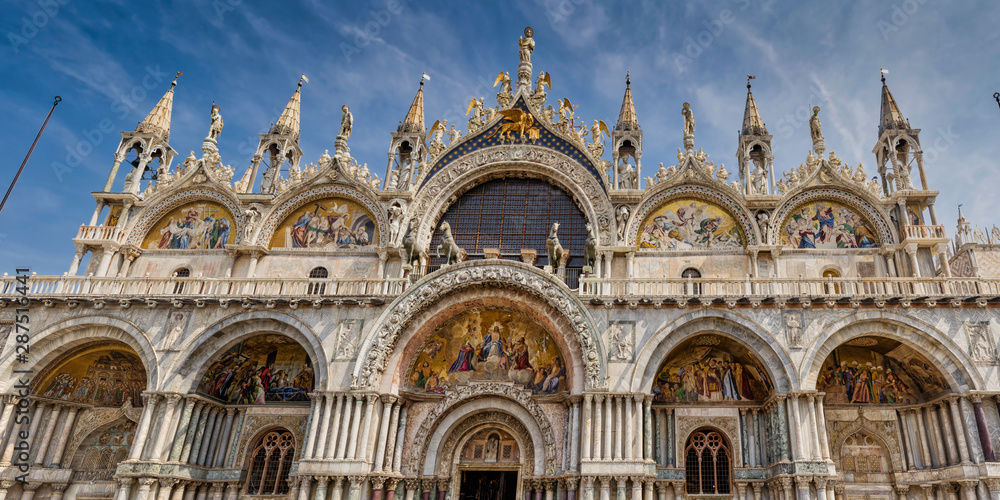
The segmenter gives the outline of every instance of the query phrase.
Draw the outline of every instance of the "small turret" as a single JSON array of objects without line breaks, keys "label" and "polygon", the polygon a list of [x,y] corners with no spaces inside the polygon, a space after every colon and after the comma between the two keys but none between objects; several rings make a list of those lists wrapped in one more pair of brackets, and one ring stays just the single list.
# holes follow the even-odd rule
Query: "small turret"
[{"label": "small turret", "polygon": [[882,83],[881,96],[880,119],[878,128],[879,138],[873,150],[876,156],[879,172],[882,178],[884,194],[888,195],[895,191],[916,190],[911,176],[914,164],[920,176],[920,190],[929,191],[923,164],[922,151],[919,140],[919,129],[912,129],[902,113],[886,83],[885,74],[887,70],[882,70],[881,79]]},{"label": "small turret", "polygon": [[410,190],[420,172],[417,167],[426,156],[428,152],[426,144],[426,131],[424,121],[424,102],[423,89],[424,81],[422,77],[419,88],[404,119],[399,125],[396,132],[391,133],[392,139],[388,153],[388,158],[386,190]]},{"label": "small turret", "polygon": [[763,195],[772,193],[774,188],[773,169],[773,156],[771,148],[772,136],[768,134],[766,127],[761,117],[751,90],[751,80],[756,77],[747,74],[747,96],[742,128],[739,135],[739,142],[736,156],[739,164],[739,175],[740,183],[746,195]]},{"label": "small turret", "polygon": [[303,74],[294,92],[282,113],[266,134],[260,134],[258,147],[253,157],[251,165],[236,186],[238,192],[245,193],[253,192],[260,166],[262,162],[265,168],[260,184],[259,193],[274,193],[278,181],[282,178],[281,170],[287,161],[288,169],[298,169],[303,153],[299,145],[300,125],[301,90],[303,83],[308,81]]},{"label": "small turret", "polygon": [[[612,184],[615,189],[638,189],[641,176],[642,132],[639,125],[630,87],[630,73],[626,74],[626,87],[618,120],[612,132]],[[629,163],[629,158],[632,158],[633,165]]]}]

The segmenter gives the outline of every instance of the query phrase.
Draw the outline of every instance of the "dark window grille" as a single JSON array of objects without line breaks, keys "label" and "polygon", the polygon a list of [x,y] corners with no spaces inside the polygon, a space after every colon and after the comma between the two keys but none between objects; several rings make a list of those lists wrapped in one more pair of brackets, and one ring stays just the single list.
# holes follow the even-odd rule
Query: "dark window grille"
[{"label": "dark window grille", "polygon": [[[700,272],[696,269],[692,268],[688,268],[683,271],[681,276],[685,279],[700,279],[702,276]],[[690,294],[701,294],[701,284],[697,282],[692,282],[691,287]]]},{"label": "dark window grille", "polygon": [[727,495],[731,493],[731,455],[729,447],[722,435],[716,431],[708,430],[700,430],[693,433],[688,439],[685,451],[685,464],[687,493],[694,495],[702,494]]},{"label": "dark window grille", "polygon": [[[190,269],[186,268],[180,268],[175,273],[175,277],[180,278],[185,278],[190,277],[191,273]],[[174,283],[174,294],[179,294],[183,293],[184,285],[184,281],[179,281]]]},{"label": "dark window grille", "polygon": [[[567,265],[567,284],[575,289],[584,263],[584,247],[587,236],[586,218],[571,196],[561,189],[544,181],[535,179],[503,178],[488,181],[471,189],[459,197],[440,220],[449,222],[455,242],[468,253],[470,259],[483,257],[485,248],[499,248],[502,259],[521,260],[520,249],[535,249],[538,254],[537,266],[549,265],[546,253],[546,242],[553,222],[560,222],[558,233],[561,246],[570,256]],[[429,272],[437,270],[445,259],[435,255],[442,234],[439,221],[436,226],[430,249]]]},{"label": "dark window grille", "polygon": [[250,455],[252,458],[245,488],[246,495],[280,495],[285,494],[289,491],[288,478],[295,452],[294,439],[291,433],[286,430],[277,430],[268,433],[261,439]]},{"label": "dark window grille", "polygon": [[[321,295],[325,293],[326,284],[321,282],[310,282],[308,286],[308,294],[314,294]],[[311,279],[324,279],[328,278],[328,270],[323,267],[317,267],[311,270],[308,277]]]}]

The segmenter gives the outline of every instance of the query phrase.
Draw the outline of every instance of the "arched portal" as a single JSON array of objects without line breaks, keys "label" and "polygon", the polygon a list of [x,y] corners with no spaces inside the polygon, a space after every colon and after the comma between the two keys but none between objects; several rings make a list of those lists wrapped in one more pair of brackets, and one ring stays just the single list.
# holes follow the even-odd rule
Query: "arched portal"
[{"label": "arched portal", "polygon": [[316,377],[313,362],[303,347],[291,338],[276,334],[259,334],[238,341],[223,351],[219,352],[199,380],[196,390],[199,394],[223,403],[244,405],[249,404],[258,405],[292,403],[305,403],[309,401],[308,394],[314,390]]}]

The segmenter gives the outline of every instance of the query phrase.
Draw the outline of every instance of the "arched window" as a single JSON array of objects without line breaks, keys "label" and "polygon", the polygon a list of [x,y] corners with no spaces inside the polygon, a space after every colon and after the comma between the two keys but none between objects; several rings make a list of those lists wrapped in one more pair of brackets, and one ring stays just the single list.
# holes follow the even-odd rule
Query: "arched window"
[{"label": "arched window", "polygon": [[245,486],[245,495],[283,495],[289,491],[288,478],[295,453],[294,437],[290,432],[284,429],[277,429],[264,435],[260,440],[250,455],[249,469]]},{"label": "arched window", "polygon": [[[174,274],[174,278],[187,278],[191,276],[191,271],[187,268],[181,268],[176,270]],[[183,293],[184,287],[184,281],[178,281],[174,283],[174,294],[179,294]]]},{"label": "arched window", "polygon": [[[701,272],[694,268],[687,268],[682,272],[681,277],[685,279],[699,279],[702,277]],[[701,294],[701,284],[696,282],[694,283],[690,283],[690,289],[688,290],[688,294]],[[685,284],[686,287],[689,284]]]},{"label": "arched window", "polygon": [[[324,267],[316,267],[310,271],[308,278],[311,280],[316,280],[327,279],[329,274],[327,269]],[[321,295],[325,293],[326,283],[310,281],[308,285],[308,294],[312,294]]]},{"label": "arched window", "polygon": [[[827,294],[841,294],[841,288],[839,283],[832,282],[828,281],[824,286]],[[822,273],[822,278],[841,278],[841,273],[837,270],[833,268],[827,268]]]},{"label": "arched window", "polygon": [[704,429],[693,432],[688,439],[685,449],[685,462],[687,494],[704,494],[727,495],[731,493],[731,473],[732,463],[730,449],[725,439],[719,432],[709,429]]}]

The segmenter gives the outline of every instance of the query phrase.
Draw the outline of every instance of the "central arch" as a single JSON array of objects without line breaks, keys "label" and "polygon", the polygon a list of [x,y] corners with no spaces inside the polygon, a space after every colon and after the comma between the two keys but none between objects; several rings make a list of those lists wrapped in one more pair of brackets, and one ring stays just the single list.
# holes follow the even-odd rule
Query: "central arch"
[{"label": "central arch", "polygon": [[448,301],[460,301],[460,292],[475,288],[492,289],[490,294],[482,295],[515,294],[552,310],[552,315],[558,318],[564,332],[572,331],[572,336],[564,335],[567,344],[570,340],[579,345],[562,349],[565,354],[574,356],[571,362],[575,366],[570,371],[578,381],[570,384],[573,392],[600,387],[604,382],[604,369],[601,364],[602,349],[596,327],[582,302],[561,282],[539,269],[520,262],[481,260],[452,265],[428,275],[400,296],[379,316],[362,346],[354,374],[356,388],[392,390],[391,380],[383,380],[383,375],[391,360],[397,366],[403,353],[395,347],[405,333],[406,346],[417,334],[410,327],[437,316],[440,311],[428,311],[433,307],[447,307],[451,305]]}]

